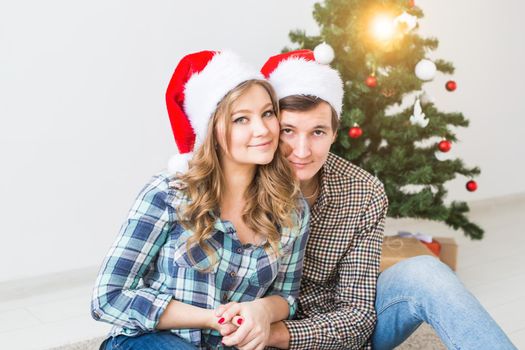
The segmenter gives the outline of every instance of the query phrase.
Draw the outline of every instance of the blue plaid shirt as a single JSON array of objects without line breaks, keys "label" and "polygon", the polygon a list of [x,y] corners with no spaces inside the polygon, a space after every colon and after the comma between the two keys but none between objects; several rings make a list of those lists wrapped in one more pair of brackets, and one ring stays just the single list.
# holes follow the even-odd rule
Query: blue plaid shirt
[{"label": "blue plaid shirt", "polygon": [[[189,202],[183,191],[176,188],[177,179],[162,172],[151,179],[138,196],[116,240],[105,259],[98,276],[92,299],[92,314],[95,319],[114,324],[110,336],[123,335],[132,336],[155,331],[161,315],[172,299],[203,308],[214,309],[220,305],[231,301],[244,302],[270,295],[279,295],[289,302],[290,318],[296,313],[296,301],[299,291],[303,257],[308,234],[309,210],[306,202],[302,199],[293,217],[294,227],[281,230],[280,257],[270,254],[261,246],[243,245],[239,240],[232,224],[219,218],[215,222],[213,235],[208,242],[214,252],[208,257],[197,243],[188,248],[186,243],[192,232],[183,228],[177,220],[177,208]],[[171,331],[200,348],[222,348],[221,337],[217,331],[206,329],[175,329]]]}]

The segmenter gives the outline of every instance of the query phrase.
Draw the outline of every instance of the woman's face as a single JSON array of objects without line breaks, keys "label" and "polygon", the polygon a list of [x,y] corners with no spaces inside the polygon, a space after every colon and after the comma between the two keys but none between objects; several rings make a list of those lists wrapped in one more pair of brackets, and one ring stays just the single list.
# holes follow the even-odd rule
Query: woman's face
[{"label": "woman's face", "polygon": [[[270,163],[278,146],[279,141],[280,125],[274,110],[271,98],[268,93],[262,86],[255,84],[250,87],[232,104],[231,115],[221,118],[223,122],[218,123],[215,130],[223,165],[257,165]],[[230,123],[230,135],[227,143],[224,123]]]}]

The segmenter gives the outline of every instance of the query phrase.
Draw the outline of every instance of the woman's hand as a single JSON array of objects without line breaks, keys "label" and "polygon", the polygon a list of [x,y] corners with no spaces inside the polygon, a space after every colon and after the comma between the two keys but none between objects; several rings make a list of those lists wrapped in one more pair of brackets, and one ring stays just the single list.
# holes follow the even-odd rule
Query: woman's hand
[{"label": "woman's hand", "polygon": [[271,316],[268,309],[265,307],[265,303],[263,299],[258,299],[250,302],[238,303],[230,303],[219,307],[216,314],[224,325],[220,330],[223,337],[222,342],[227,346],[235,346],[241,350],[261,350],[265,347],[270,335]]},{"label": "woman's hand", "polygon": [[[239,316],[235,316],[231,321],[232,322],[227,322],[225,318],[222,315],[228,308],[234,304],[238,304],[235,302],[229,302],[231,303],[220,305],[215,311],[215,315],[217,322],[218,327],[217,329],[222,336],[227,336],[231,334],[237,330],[240,324],[239,323],[239,319],[243,319]],[[242,325],[242,320],[240,322]]]}]

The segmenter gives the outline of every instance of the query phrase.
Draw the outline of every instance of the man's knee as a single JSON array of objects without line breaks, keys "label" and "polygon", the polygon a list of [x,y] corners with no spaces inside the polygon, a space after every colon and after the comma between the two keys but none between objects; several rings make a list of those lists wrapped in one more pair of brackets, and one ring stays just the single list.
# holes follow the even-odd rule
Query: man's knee
[{"label": "man's knee", "polygon": [[437,271],[446,273],[451,272],[450,268],[436,257],[427,255],[422,255],[406,259],[395,265],[403,266],[404,269],[411,272],[411,274],[426,274],[429,272],[435,272]]},{"label": "man's knee", "polygon": [[394,265],[385,271],[389,273],[391,281],[398,287],[408,290],[413,289],[419,293],[424,292],[429,294],[434,292],[439,293],[446,289],[450,290],[459,287],[459,281],[452,270],[438,259],[432,256],[418,256],[406,259]]}]

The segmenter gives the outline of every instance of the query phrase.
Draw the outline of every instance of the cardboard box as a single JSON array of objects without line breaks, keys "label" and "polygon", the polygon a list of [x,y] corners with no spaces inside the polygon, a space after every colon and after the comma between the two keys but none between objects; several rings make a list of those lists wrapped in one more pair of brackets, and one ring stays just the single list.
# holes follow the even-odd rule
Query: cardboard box
[{"label": "cardboard box", "polygon": [[433,239],[440,243],[441,247],[439,259],[446,264],[454,271],[456,271],[457,265],[457,260],[458,248],[457,244],[453,238],[449,237],[433,237]]},{"label": "cardboard box", "polygon": [[385,236],[383,241],[382,252],[380,267],[380,271],[382,271],[398,262],[411,257],[422,255],[435,256],[430,250],[417,239],[412,237]]},{"label": "cardboard box", "polygon": [[[422,255],[427,255],[437,257],[422,243],[418,239],[411,237],[385,236],[383,241],[382,252],[380,267],[380,272],[400,261],[412,257]],[[441,246],[440,256],[439,258],[453,270],[456,270],[457,256],[457,245],[454,239],[449,237],[433,237],[433,239],[439,242]]]}]

